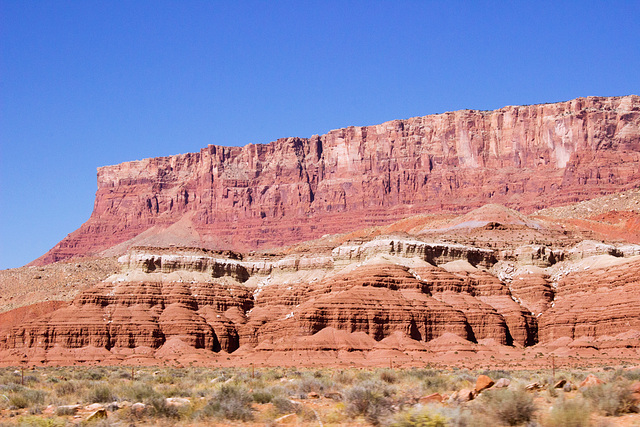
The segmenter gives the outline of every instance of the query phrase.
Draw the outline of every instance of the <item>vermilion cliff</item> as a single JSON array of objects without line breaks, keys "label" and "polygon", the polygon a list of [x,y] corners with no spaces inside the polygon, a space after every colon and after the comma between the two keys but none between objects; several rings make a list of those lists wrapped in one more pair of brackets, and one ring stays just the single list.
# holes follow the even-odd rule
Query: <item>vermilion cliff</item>
[{"label": "vermilion cliff", "polygon": [[492,112],[466,110],[390,122],[375,126],[340,129],[318,137],[280,139],[272,143],[232,147],[209,146],[196,153],[141,160],[99,168],[95,207],[89,220],[34,263],[45,264],[78,255],[97,254],[118,244],[117,253],[134,244],[182,244],[214,249],[226,248],[244,250],[273,247],[396,220],[411,214],[444,210],[465,211],[490,203],[500,203],[526,212],[627,189],[640,185],[640,96],[612,97],[589,97],[561,103],[503,108]]}]

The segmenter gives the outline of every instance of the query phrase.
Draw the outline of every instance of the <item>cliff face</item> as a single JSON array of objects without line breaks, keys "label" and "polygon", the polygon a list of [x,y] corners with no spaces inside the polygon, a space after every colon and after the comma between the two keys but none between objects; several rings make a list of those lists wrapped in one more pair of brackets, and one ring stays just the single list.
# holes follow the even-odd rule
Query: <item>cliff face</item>
[{"label": "cliff face", "polygon": [[640,96],[610,98],[588,97],[562,103],[504,108],[490,112],[467,110],[389,122],[377,126],[340,128],[320,137],[280,139],[269,144],[238,147],[209,146],[196,153],[141,160],[99,168],[95,208],[89,220],[34,263],[45,264],[78,255],[95,254],[119,244],[180,244],[216,249],[246,250],[273,247],[396,220],[410,214],[440,210],[466,211],[489,203],[499,203],[528,212],[541,208],[583,200],[604,194],[628,189],[640,184]]}]

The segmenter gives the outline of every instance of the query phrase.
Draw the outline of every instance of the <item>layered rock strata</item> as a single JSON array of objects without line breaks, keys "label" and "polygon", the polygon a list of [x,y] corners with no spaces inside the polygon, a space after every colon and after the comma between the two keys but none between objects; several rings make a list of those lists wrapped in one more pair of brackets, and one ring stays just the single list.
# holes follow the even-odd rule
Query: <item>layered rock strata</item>
[{"label": "layered rock strata", "polygon": [[244,344],[258,346],[286,337],[309,336],[328,328],[354,333],[363,332],[379,342],[399,331],[414,340],[427,342],[450,332],[470,341],[491,339],[499,343],[528,345],[536,341],[536,326],[529,314],[514,302],[507,287],[493,276],[478,270],[471,273],[452,273],[417,258],[380,257],[379,252],[372,252],[372,258],[345,266],[332,266],[322,279],[306,280],[305,267],[312,271],[320,265],[327,267],[327,261],[310,259],[305,263],[293,258],[268,261],[242,260],[238,254],[176,249],[171,253],[161,249],[144,252],[144,248],[135,248],[120,258],[124,272],[110,277],[99,285],[81,293],[71,304],[4,331],[0,341],[3,347],[14,349],[38,348],[48,351],[56,347],[75,348],[90,347],[116,351],[141,347],[158,349],[175,338],[196,349],[232,352]]},{"label": "layered rock strata", "polygon": [[98,187],[93,212],[89,220],[36,262],[44,264],[72,257],[96,254],[118,245],[116,253],[136,244],[185,244],[208,248],[245,250],[279,246],[335,233],[397,220],[411,214],[447,210],[466,211],[487,203],[499,203],[527,211],[581,200],[634,187],[640,183],[640,96],[612,97],[587,97],[561,103],[503,108],[492,112],[467,110],[394,121],[367,127],[351,127],[308,138],[284,138],[265,145],[251,144],[241,147],[209,146],[196,153],[142,160],[98,168]]},{"label": "layered rock strata", "polygon": [[[563,337],[574,339],[582,337],[596,338],[603,337],[612,337],[623,332],[640,331],[640,257],[628,258],[628,262],[617,262],[607,261],[607,266],[575,272],[562,277],[558,282],[552,307],[542,313],[539,319],[539,337],[542,342],[548,342]],[[640,348],[640,340],[634,345]]]}]

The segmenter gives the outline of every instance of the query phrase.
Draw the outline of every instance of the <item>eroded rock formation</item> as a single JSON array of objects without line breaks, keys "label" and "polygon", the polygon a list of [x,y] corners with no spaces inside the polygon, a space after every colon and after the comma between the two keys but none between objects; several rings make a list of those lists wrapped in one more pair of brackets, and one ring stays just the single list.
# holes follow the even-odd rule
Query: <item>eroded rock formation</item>
[{"label": "eroded rock formation", "polygon": [[503,108],[492,112],[466,110],[396,121],[365,127],[351,127],[308,138],[285,138],[265,145],[251,144],[241,147],[209,146],[196,153],[141,160],[99,168],[97,193],[93,212],[89,220],[36,262],[42,265],[77,255],[95,254],[121,244],[114,249],[116,256],[133,244],[158,245],[174,244],[209,248],[246,250],[286,245],[324,235],[397,220],[411,214],[447,210],[465,211],[489,203],[499,203],[526,211],[587,199],[599,195],[628,189],[640,183],[640,96],[612,97],[589,97],[561,103]]}]

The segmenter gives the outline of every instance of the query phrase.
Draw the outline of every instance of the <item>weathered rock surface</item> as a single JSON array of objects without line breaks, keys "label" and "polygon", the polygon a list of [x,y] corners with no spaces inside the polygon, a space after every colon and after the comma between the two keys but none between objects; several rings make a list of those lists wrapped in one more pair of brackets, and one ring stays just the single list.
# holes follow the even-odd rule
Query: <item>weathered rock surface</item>
[{"label": "weathered rock surface", "polygon": [[110,248],[118,255],[133,245],[180,245],[243,250],[279,246],[365,226],[388,223],[412,214],[445,210],[467,211],[488,203],[499,203],[526,211],[587,199],[599,195],[630,189],[640,183],[640,96],[592,97],[552,104],[502,108],[491,112],[466,110],[384,123],[376,126],[342,128],[321,136],[281,139],[269,144],[238,147],[209,146],[196,153],[148,159],[98,169],[98,187],[93,214],[87,222],[34,263],[44,264],[72,257],[97,254]]},{"label": "weathered rock surface", "polygon": [[[571,238],[547,250],[560,254],[585,250],[584,255],[570,257],[544,269],[535,258],[495,262],[505,251],[441,242],[430,243],[412,236],[374,236],[367,240],[337,240],[334,249],[328,243],[330,238],[274,253],[241,253],[177,247],[134,247],[119,259],[122,270],[79,294],[72,303],[48,302],[0,314],[0,364],[20,362],[62,364],[71,362],[147,364],[180,360],[184,363],[221,363],[217,354],[229,354],[236,360],[278,364],[305,355],[314,363],[331,363],[337,358],[376,365],[417,361],[493,357],[511,361],[515,353],[501,349],[529,347],[561,357],[619,350],[630,357],[640,357],[640,281],[640,263],[632,250],[616,250],[631,245],[590,242],[575,245]],[[505,213],[503,208],[482,211]],[[547,231],[539,224],[541,236]]]},{"label": "weathered rock surface", "polygon": [[244,312],[252,307],[251,293],[242,287],[232,287],[213,284],[189,283],[157,283],[131,282],[111,283],[105,282],[77,296],[72,304],[14,328],[0,338],[0,342],[6,347],[18,349],[35,347],[48,350],[56,346],[67,348],[95,347],[104,349],[145,347],[158,348],[172,337],[177,337],[190,346],[216,351],[234,351],[239,345],[237,333],[224,313],[238,309]]},{"label": "weathered rock surface", "polygon": [[[620,262],[612,257],[607,261],[613,265],[592,268],[566,275],[557,284],[553,306],[539,316],[539,338],[541,342],[549,342],[565,336],[574,339],[581,337],[589,337],[593,338],[617,335],[631,330],[640,331],[640,257],[629,258]],[[634,347],[640,347],[639,341]]]},{"label": "weathered rock surface", "polygon": [[[0,275],[0,312],[20,307],[0,315],[0,364],[31,363],[220,364],[351,364],[386,366],[397,364],[464,363],[480,360],[547,365],[540,352],[576,364],[579,357],[601,357],[611,352],[637,361],[640,356],[640,239],[640,191],[633,189],[585,202],[524,215],[536,209],[632,188],[640,183],[640,97],[588,98],[557,104],[506,108],[492,112],[465,111],[392,122],[365,128],[347,128],[307,139],[291,138],[264,145],[229,148],[210,146],[198,153],[128,163],[99,169],[95,209],[89,221],[36,262],[43,264],[74,256],[101,255],[104,260],[87,258],[4,271]],[[255,252],[243,251],[292,243],[296,245]]]}]

